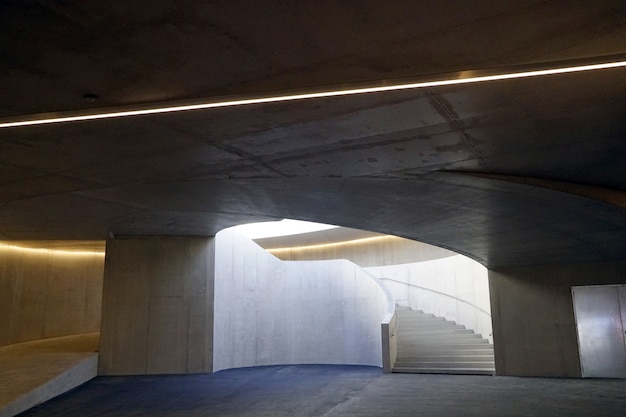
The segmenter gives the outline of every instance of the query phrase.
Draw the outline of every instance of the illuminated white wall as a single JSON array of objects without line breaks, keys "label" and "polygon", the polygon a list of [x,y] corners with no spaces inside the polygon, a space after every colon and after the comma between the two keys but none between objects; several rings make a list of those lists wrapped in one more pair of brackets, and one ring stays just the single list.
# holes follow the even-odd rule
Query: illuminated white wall
[{"label": "illuminated white wall", "polygon": [[451,257],[415,263],[365,268],[371,274],[382,279],[385,285],[389,290],[397,304],[437,315],[456,322],[471,329],[492,341],[492,325],[490,313],[490,305],[488,275],[488,270],[480,264],[462,255],[457,255]]},{"label": "illuminated white wall", "polygon": [[214,371],[227,368],[279,364],[304,364],[308,363],[372,365],[381,367],[381,322],[387,313],[388,299],[378,283],[357,266],[345,260],[323,261],[282,262],[236,231],[224,230],[216,236],[215,304],[214,317]]}]

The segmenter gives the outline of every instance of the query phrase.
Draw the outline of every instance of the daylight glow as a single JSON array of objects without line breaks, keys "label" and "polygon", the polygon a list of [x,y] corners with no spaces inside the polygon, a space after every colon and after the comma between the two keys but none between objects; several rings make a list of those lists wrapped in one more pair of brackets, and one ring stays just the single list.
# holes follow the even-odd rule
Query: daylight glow
[{"label": "daylight glow", "polygon": [[279,221],[255,223],[240,225],[235,228],[240,231],[250,239],[257,239],[293,235],[337,228],[338,226],[311,222],[287,219]]},{"label": "daylight glow", "polygon": [[68,122],[83,121],[176,112],[245,105],[290,101],[351,95],[444,86],[502,80],[570,73],[613,68],[626,67],[626,60],[614,62],[527,71],[480,76],[391,85],[339,90],[332,90],[320,92],[244,99],[212,102],[214,101],[193,104],[165,106],[123,111],[121,110],[91,114],[78,114],[54,117],[37,119],[36,115],[20,120],[9,121],[0,123],[0,128],[5,128]]}]

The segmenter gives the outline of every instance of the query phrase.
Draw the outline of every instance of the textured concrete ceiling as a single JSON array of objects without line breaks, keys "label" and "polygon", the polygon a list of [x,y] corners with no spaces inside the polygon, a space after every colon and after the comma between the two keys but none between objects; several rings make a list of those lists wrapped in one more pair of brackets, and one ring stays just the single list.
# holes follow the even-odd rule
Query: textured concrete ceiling
[{"label": "textured concrete ceiling", "polygon": [[[626,165],[626,69],[621,69],[395,92],[43,126],[0,129],[0,240],[70,239],[99,240],[114,235],[211,235],[225,227],[244,222],[288,217],[400,235],[449,248],[473,257],[489,267],[626,259]],[[24,115],[225,96],[248,96],[294,90],[333,89],[347,84],[391,82],[400,78],[438,76],[456,72],[626,54],[626,4],[622,1],[434,1],[344,1],[286,2],[157,0],[148,2],[50,1],[3,0],[0,4],[0,117],[10,121]]]}]

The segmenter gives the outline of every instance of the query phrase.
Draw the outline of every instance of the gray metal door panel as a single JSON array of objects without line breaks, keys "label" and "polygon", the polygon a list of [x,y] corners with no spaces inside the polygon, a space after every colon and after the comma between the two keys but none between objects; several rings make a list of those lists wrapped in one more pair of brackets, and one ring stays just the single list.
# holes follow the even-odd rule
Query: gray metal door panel
[{"label": "gray metal door panel", "polygon": [[625,350],[626,348],[626,285],[621,285],[617,287],[618,289],[618,298],[620,306],[622,322],[622,328],[623,330],[622,335],[624,339]]},{"label": "gray metal door panel", "polygon": [[626,312],[620,309],[620,297],[626,296],[626,286],[587,286],[587,287],[572,287],[578,335],[581,364],[583,377],[626,378],[626,346],[624,336],[624,324],[626,320]]}]

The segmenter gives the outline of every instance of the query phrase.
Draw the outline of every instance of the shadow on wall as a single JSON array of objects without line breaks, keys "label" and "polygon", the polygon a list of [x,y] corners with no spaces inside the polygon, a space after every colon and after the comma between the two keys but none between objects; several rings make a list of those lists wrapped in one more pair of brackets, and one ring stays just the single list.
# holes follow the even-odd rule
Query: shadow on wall
[{"label": "shadow on wall", "polygon": [[390,300],[378,281],[357,266],[346,260],[284,262],[270,254],[232,227],[217,234],[216,239],[214,338],[214,371],[230,368],[280,364],[347,364],[381,366],[381,323],[389,311]]}]

